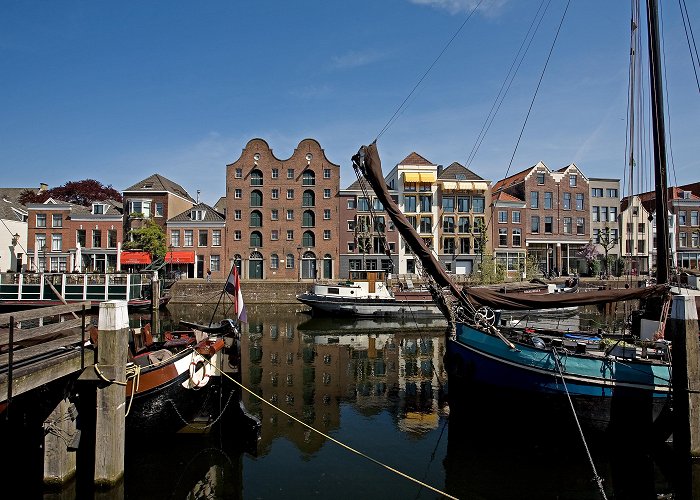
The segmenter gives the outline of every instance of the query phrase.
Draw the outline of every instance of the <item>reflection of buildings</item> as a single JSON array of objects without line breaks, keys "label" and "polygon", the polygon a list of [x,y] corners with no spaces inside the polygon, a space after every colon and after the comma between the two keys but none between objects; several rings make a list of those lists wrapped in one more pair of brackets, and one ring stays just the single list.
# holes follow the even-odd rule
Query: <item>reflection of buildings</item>
[{"label": "reflection of buildings", "polygon": [[[407,432],[419,432],[437,427],[439,406],[435,389],[444,378],[442,360],[444,341],[442,336],[422,337],[418,335],[362,334],[333,336],[327,335],[302,335],[296,329],[301,319],[291,312],[276,314],[268,320],[252,319],[242,337],[242,383],[268,401],[323,432],[340,428],[340,401],[351,401],[362,414],[374,414],[386,409],[396,416],[398,427]],[[248,410],[260,416],[262,423],[260,453],[264,454],[278,434],[286,436],[306,453],[313,453],[321,447],[323,439],[252,396],[243,396]]]}]

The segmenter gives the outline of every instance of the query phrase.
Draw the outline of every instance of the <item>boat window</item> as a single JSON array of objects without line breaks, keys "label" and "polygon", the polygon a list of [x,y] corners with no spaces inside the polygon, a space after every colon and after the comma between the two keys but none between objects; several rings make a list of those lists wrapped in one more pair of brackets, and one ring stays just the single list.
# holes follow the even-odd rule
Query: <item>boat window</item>
[{"label": "boat window", "polygon": [[339,294],[339,288],[333,288],[329,287],[328,289],[328,293],[331,294]]}]

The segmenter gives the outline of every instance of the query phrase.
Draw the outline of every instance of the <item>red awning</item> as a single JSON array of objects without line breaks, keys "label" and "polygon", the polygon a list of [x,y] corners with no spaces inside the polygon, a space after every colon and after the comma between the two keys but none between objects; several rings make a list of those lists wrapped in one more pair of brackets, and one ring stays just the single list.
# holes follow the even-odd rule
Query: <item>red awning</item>
[{"label": "red awning", "polygon": [[167,264],[194,264],[195,260],[194,251],[173,251],[167,252],[164,261]]},{"label": "red awning", "polygon": [[133,251],[125,251],[120,253],[120,262],[122,265],[135,264],[151,264],[151,259],[149,252]]}]

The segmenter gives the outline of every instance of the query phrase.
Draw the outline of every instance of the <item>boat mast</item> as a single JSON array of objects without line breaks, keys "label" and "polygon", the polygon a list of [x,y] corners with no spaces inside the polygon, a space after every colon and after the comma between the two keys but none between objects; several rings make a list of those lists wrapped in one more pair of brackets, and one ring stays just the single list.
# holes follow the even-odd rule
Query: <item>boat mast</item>
[{"label": "boat mast", "polygon": [[661,66],[659,39],[658,8],[657,0],[647,0],[648,45],[650,73],[652,126],[653,130],[656,211],[657,283],[667,283],[669,279],[669,257],[668,253],[669,239],[669,232],[667,220],[667,186],[666,147]]}]

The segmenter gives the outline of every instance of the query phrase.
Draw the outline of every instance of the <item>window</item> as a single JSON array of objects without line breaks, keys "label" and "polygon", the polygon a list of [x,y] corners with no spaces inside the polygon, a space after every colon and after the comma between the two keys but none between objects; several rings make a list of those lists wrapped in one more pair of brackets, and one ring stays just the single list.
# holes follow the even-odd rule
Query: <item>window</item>
[{"label": "window", "polygon": [[278,209],[272,209],[271,212],[271,220],[279,220],[279,213]]},{"label": "window", "polygon": [[324,169],[323,172],[323,178],[326,179],[330,179],[331,177],[331,170],[329,169]]},{"label": "window", "polygon": [[531,192],[530,201],[530,208],[535,209],[539,208],[539,192],[537,191],[533,191]]},{"label": "window", "polygon": [[311,190],[305,190],[303,193],[302,202],[302,206],[305,207],[313,207],[315,204],[315,199],[314,192]]},{"label": "window", "polygon": [[353,220],[348,220],[347,223],[347,230],[350,231],[354,231],[355,227],[355,221]]},{"label": "window", "polygon": [[448,233],[454,233],[455,231],[455,218],[452,216],[447,216],[443,218],[443,232]]},{"label": "window", "polygon": [[600,244],[601,240],[600,241],[601,234],[601,230],[596,228],[597,229],[593,229],[593,242],[597,244]]},{"label": "window", "polygon": [[354,242],[349,242],[348,245],[348,251],[349,253],[353,253],[355,250],[355,246]]},{"label": "window", "polygon": [[241,230],[234,230],[234,240],[239,241],[242,239],[242,235]]},{"label": "window", "polygon": [[198,246],[200,247],[204,247],[208,246],[208,230],[199,230],[198,233]]},{"label": "window", "polygon": [[93,204],[92,207],[92,213],[96,215],[100,215],[104,214],[104,205],[102,204]]},{"label": "window", "polygon": [[358,197],[357,202],[357,210],[360,211],[369,211],[369,202],[368,198],[364,197]]},{"label": "window", "polygon": [[547,209],[552,209],[553,192],[545,192],[544,195],[544,208]]},{"label": "window", "polygon": [[385,217],[383,216],[375,216],[374,219],[374,231],[380,233],[384,233],[386,228],[385,221]]},{"label": "window", "polygon": [[536,178],[537,180],[537,184],[539,185],[543,185],[545,182],[545,173],[543,172],[537,172]]},{"label": "window", "polygon": [[592,216],[592,222],[598,222],[600,219],[600,207],[596,206],[592,206],[591,208]]},{"label": "window", "polygon": [[455,239],[453,238],[444,238],[442,241],[442,251],[447,254],[451,254],[455,253]]},{"label": "window", "polygon": [[278,269],[279,267],[279,258],[278,254],[274,253],[270,255],[270,265],[271,269]]},{"label": "window", "polygon": [[460,253],[465,254],[469,254],[471,251],[471,242],[470,238],[460,238]]},{"label": "window", "polygon": [[287,179],[294,179],[294,170],[293,168],[289,168],[288,170],[287,168]]},{"label": "window", "polygon": [[428,216],[422,216],[420,219],[420,225],[419,232],[422,233],[431,233],[432,231],[432,218]]},{"label": "window", "polygon": [[569,177],[569,186],[572,187],[576,187],[577,185],[577,175],[575,174],[570,174]]},{"label": "window", "polygon": [[107,247],[110,248],[116,248],[118,244],[117,239],[117,231],[115,230],[108,230],[108,234],[107,232],[108,238]]},{"label": "window", "polygon": [[508,216],[507,211],[498,211],[498,222],[501,223],[507,223],[508,221]]},{"label": "window", "polygon": [[271,178],[276,179],[280,178],[279,177],[279,169],[277,168],[273,168],[271,171]]},{"label": "window", "polygon": [[237,199],[241,199],[242,197],[242,191],[240,188],[236,188],[234,191],[234,198]]},{"label": "window", "polygon": [[521,221],[521,216],[520,211],[513,211],[512,214],[512,222],[515,223],[520,223]]},{"label": "window", "polygon": [[154,205],[154,216],[158,217],[162,217],[164,214],[164,204],[161,202],[155,202]]},{"label": "window", "polygon": [[193,245],[193,230],[184,230],[184,246],[187,247],[192,247]]},{"label": "window", "polygon": [[691,237],[692,241],[692,247],[697,248],[699,248],[698,247],[700,243],[700,233],[696,232],[693,232]]},{"label": "window", "polygon": [[617,222],[617,207],[609,207],[609,217],[608,221],[611,222]]},{"label": "window", "polygon": [[553,231],[553,217],[551,216],[548,216],[544,217],[544,232],[547,233],[552,233]]},{"label": "window", "polygon": [[634,240],[630,239],[627,239],[625,243],[625,251],[627,254],[631,254],[632,252],[632,251]]},{"label": "window", "polygon": [[415,192],[417,189],[416,183],[409,182],[404,184],[404,191]]},{"label": "window", "polygon": [[220,256],[218,255],[211,255],[210,258],[210,269],[212,272],[216,271],[220,271],[221,267],[220,266]]},{"label": "window", "polygon": [[95,248],[101,248],[101,231],[99,230],[93,230],[92,233],[92,247]]},{"label": "window", "polygon": [[46,214],[36,214],[36,227],[39,228],[45,228],[46,226]]},{"label": "window", "polygon": [[212,232],[212,246],[216,247],[221,246],[221,230],[217,229],[213,229]]},{"label": "window", "polygon": [[576,210],[583,210],[584,208],[584,197],[583,193],[577,193],[576,196]]},{"label": "window", "polygon": [[571,193],[569,192],[565,192],[563,196],[563,209],[566,210],[570,210],[571,208]]},{"label": "window", "polygon": [[326,240],[330,240],[331,238],[331,230],[327,229],[323,231],[323,239]]},{"label": "window", "polygon": [[591,188],[591,196],[594,197],[603,197],[603,188]]},{"label": "window", "polygon": [[313,171],[309,170],[305,170],[302,175],[302,185],[307,186],[314,186],[315,184],[315,174]]},{"label": "window", "polygon": [[290,199],[294,199],[294,189],[287,189],[287,193],[286,198],[292,200]]},{"label": "window", "polygon": [[235,211],[234,209],[234,220],[242,220],[242,212],[240,209],[236,209]]},{"label": "window", "polygon": [[262,213],[259,211],[255,210],[251,212],[250,217],[250,227],[262,227]]},{"label": "window", "polygon": [[432,208],[432,196],[430,195],[420,195],[419,198],[420,212],[424,213],[428,213],[431,212]]},{"label": "window", "polygon": [[535,216],[531,217],[531,232],[534,233],[539,233],[540,229],[540,219],[538,216]]},{"label": "window", "polygon": [[356,207],[356,203],[354,198],[349,198],[347,201],[347,209],[350,210],[354,210]]},{"label": "window", "polygon": [[638,233],[643,234],[645,233],[646,225],[644,222],[640,222],[642,223],[638,223]]},{"label": "window", "polygon": [[275,229],[271,231],[271,240],[273,241],[277,241],[279,238],[279,231]]},{"label": "window", "polygon": [[324,220],[330,220],[331,218],[331,210],[329,209],[324,209],[323,216]]},{"label": "window", "polygon": [[470,218],[468,217],[459,217],[458,222],[458,231],[461,233],[467,233],[471,232]]},{"label": "window", "polygon": [[412,195],[409,195],[404,197],[404,208],[405,206],[404,212],[409,213],[415,213],[416,211],[416,196]]},{"label": "window", "polygon": [[262,247],[262,234],[258,231],[252,231],[250,237],[250,246],[253,247]]},{"label": "window", "polygon": [[46,247],[46,234],[41,233],[37,233],[35,236],[37,250],[44,250]]},{"label": "window", "polygon": [[329,189],[324,189],[323,193],[324,199],[330,199],[331,197],[331,190]]},{"label": "window", "polygon": [[199,221],[204,220],[205,215],[205,211],[203,210],[191,210],[190,215],[190,219],[192,220]]},{"label": "window", "polygon": [[485,222],[483,217],[475,217],[474,220],[473,229],[473,233],[481,233],[482,231],[485,227]]},{"label": "window", "polygon": [[290,253],[289,252],[286,256],[286,268],[289,269],[293,269],[294,267],[294,255]]},{"label": "window", "polygon": [[698,226],[699,224],[699,212],[697,211],[691,211],[691,223],[690,221],[691,226]]},{"label": "window", "polygon": [[373,198],[372,200],[372,204],[373,210],[378,211],[382,211],[385,209],[384,208],[381,202],[378,198]]},{"label": "window", "polygon": [[564,217],[563,220],[563,233],[566,234],[571,234],[572,232],[572,218],[570,217]]},{"label": "window", "polygon": [[603,222],[607,221],[608,217],[608,207],[602,206],[604,207],[600,207],[600,216],[599,221]]},{"label": "window", "polygon": [[472,202],[472,211],[475,213],[484,213],[485,211],[485,199],[482,197],[473,197]]},{"label": "window", "polygon": [[454,197],[443,197],[442,200],[442,210],[445,212],[454,212],[454,207],[455,209],[454,202],[455,202]]},{"label": "window", "polygon": [[459,212],[470,212],[471,198],[466,196],[459,196],[457,199],[457,207]]},{"label": "window", "polygon": [[294,240],[294,231],[292,230],[287,230],[287,238],[286,236],[287,241],[291,241]]},{"label": "window", "polygon": [[52,251],[61,251],[62,249],[62,234],[52,234]]},{"label": "window", "polygon": [[180,245],[180,231],[178,230],[172,230],[171,233],[171,237],[170,239],[172,248],[173,247],[179,247]]},{"label": "window", "polygon": [[253,207],[261,207],[263,201],[262,192],[258,190],[253,190],[250,195],[250,206]]},{"label": "window", "polygon": [[243,175],[242,174],[242,168],[236,168],[235,171],[235,178],[237,179],[241,179]]},{"label": "window", "polygon": [[679,215],[678,217],[679,221],[679,225],[686,225],[686,211],[679,211]]},{"label": "window", "polygon": [[315,216],[314,212],[310,210],[307,210],[303,212],[302,221],[302,227],[314,227],[315,225]]},{"label": "window", "polygon": [[645,240],[641,239],[637,241],[637,252],[641,254],[645,252]]},{"label": "window", "polygon": [[507,236],[508,230],[505,228],[501,228],[503,229],[499,229],[499,246],[507,246]]},{"label": "window", "polygon": [[512,246],[516,247],[520,247],[521,245],[521,229],[513,229],[512,234]]},{"label": "window", "polygon": [[271,191],[271,199],[279,199],[279,189],[277,188],[273,188]]},{"label": "window", "polygon": [[577,235],[581,235],[585,234],[585,222],[584,218],[580,217],[581,218],[576,218],[576,223]]},{"label": "window", "polygon": [[313,247],[315,244],[315,237],[313,232],[311,231],[305,231],[302,236],[302,245],[306,247]]},{"label": "window", "polygon": [[52,227],[55,228],[59,228],[63,227],[62,221],[63,219],[61,214],[53,214],[52,217]]},{"label": "window", "polygon": [[615,188],[608,188],[607,191],[607,196],[611,198],[618,198],[618,190]]},{"label": "window", "polygon": [[679,235],[679,246],[682,247],[687,247],[687,233],[685,232],[680,232]]},{"label": "window", "polygon": [[286,220],[294,220],[294,210],[292,209],[287,209],[286,212]]},{"label": "window", "polygon": [[76,242],[81,245],[79,246],[85,247],[86,245],[86,230],[76,230]]}]

